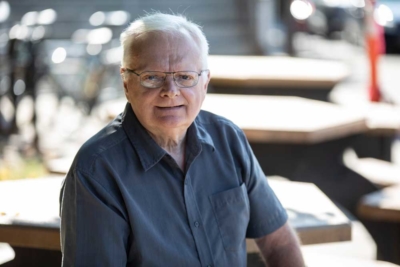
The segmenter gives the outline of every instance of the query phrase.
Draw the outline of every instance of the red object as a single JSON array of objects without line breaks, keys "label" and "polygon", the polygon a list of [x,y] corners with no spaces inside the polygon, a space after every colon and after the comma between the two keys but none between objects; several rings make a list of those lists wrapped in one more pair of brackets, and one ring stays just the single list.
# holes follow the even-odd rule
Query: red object
[{"label": "red object", "polygon": [[369,95],[369,100],[372,102],[378,102],[381,100],[381,96],[380,89],[378,83],[378,73],[377,71],[379,55],[379,45],[378,38],[375,36],[367,36],[367,46],[369,63],[370,67],[370,71],[369,90],[368,89]]},{"label": "red object", "polygon": [[381,99],[381,91],[379,86],[378,77],[378,64],[379,56],[385,52],[385,47],[384,32],[383,27],[377,24],[374,18],[375,2],[374,0],[366,0],[366,43],[370,68],[370,75],[368,92],[369,94],[369,100],[372,102],[379,102]]}]

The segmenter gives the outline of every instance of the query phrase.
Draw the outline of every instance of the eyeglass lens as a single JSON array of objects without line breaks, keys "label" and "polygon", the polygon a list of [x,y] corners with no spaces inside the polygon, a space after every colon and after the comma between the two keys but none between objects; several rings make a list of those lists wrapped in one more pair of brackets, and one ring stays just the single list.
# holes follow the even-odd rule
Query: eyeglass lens
[{"label": "eyeglass lens", "polygon": [[[167,74],[162,72],[144,72],[140,75],[141,83],[144,87],[151,88],[156,88],[160,87],[164,84]],[[199,76],[198,73],[189,71],[184,71],[180,72],[175,72],[173,77],[175,82],[177,86],[182,87],[191,87],[196,85],[198,81]]]}]

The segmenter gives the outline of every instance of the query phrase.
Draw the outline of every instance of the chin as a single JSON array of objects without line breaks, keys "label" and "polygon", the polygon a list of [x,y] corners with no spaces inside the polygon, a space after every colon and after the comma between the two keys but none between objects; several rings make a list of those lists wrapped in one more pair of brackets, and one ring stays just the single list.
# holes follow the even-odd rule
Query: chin
[{"label": "chin", "polygon": [[184,119],[180,117],[170,116],[165,116],[167,117],[158,118],[157,121],[157,125],[162,127],[171,129],[174,128],[180,128],[184,127],[188,128],[189,127],[191,123],[189,123],[187,119]]}]

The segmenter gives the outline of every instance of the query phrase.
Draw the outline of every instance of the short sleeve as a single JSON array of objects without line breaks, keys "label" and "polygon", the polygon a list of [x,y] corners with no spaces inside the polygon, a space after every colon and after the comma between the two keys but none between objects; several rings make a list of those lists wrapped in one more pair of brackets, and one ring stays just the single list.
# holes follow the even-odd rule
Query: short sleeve
[{"label": "short sleeve", "polygon": [[285,224],[288,218],[286,211],[283,207],[270,186],[269,185],[267,179],[260,166],[247,140],[243,134],[245,149],[247,153],[246,157],[246,167],[244,181],[246,183],[250,207],[250,218],[246,234],[246,238],[258,238],[273,232]]},{"label": "short sleeve", "polygon": [[61,192],[60,197],[61,235],[61,247],[63,255],[62,266],[111,266],[115,267],[127,265],[127,248],[129,232],[129,225],[120,210],[119,205],[113,196],[100,184],[96,180],[91,178],[89,174],[78,171],[71,170],[65,179]]}]

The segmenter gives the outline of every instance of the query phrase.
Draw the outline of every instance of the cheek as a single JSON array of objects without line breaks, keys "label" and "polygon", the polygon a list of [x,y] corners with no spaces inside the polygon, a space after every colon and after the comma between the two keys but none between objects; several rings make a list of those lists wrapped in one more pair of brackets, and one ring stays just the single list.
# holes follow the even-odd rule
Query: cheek
[{"label": "cheek", "polygon": [[196,92],[192,90],[185,92],[184,96],[187,101],[189,104],[189,109],[191,113],[197,113],[201,108],[203,101],[205,97],[205,93],[202,91],[200,90],[203,88],[197,88]]},{"label": "cheek", "polygon": [[139,105],[145,105],[146,103],[150,103],[154,101],[158,95],[157,91],[148,90],[144,90],[141,88],[135,88],[131,87],[130,89],[129,87],[129,93],[130,97],[132,100],[133,101]]}]

